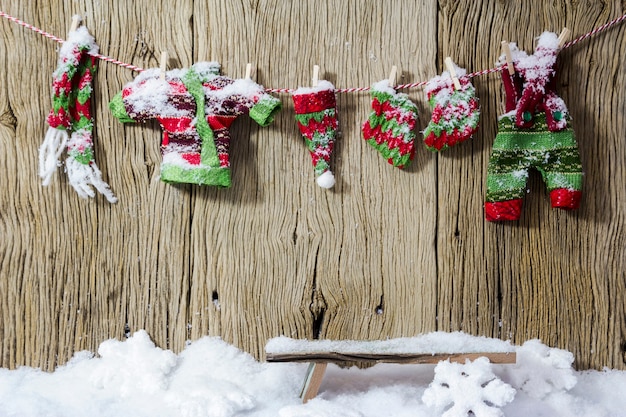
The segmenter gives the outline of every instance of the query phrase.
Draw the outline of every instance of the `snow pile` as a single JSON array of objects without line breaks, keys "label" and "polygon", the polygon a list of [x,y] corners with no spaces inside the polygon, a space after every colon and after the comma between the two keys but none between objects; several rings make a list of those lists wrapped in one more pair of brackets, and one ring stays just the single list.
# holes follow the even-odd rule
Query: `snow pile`
[{"label": "snow pile", "polygon": [[517,362],[515,366],[508,368],[504,368],[506,378],[517,389],[525,392],[533,398],[541,399],[554,392],[566,392],[575,386],[577,381],[572,368],[574,357],[572,353],[564,350],[547,347],[538,340],[530,340],[517,349]]},{"label": "snow pile", "polygon": [[338,353],[407,354],[465,353],[488,352],[514,352],[516,348],[507,341],[482,337],[476,337],[460,332],[432,332],[421,336],[369,341],[333,340],[315,340],[311,341],[288,338],[283,336],[275,338],[269,340],[265,348],[266,352],[275,354],[288,353],[334,352]]},{"label": "snow pile", "polygon": [[[299,395],[307,364],[261,363],[218,338],[206,337],[192,343],[179,355],[156,347],[145,331],[139,331],[124,341],[110,340],[102,343],[96,356],[89,352],[78,352],[70,362],[51,373],[25,367],[15,370],[0,369],[0,417],[83,417],[117,417],[122,416],[145,417],[224,417],[229,416],[270,417],[349,417],[390,416],[397,417],[476,416],[626,417],[626,399],[619,393],[626,391],[626,371],[574,372],[571,367],[573,358],[570,352],[549,348],[534,339],[517,348],[517,365],[493,365],[482,359],[462,364],[414,365],[380,364],[367,369],[343,369],[331,364],[322,383],[320,395],[306,404],[301,404]],[[466,349],[499,350],[504,341],[451,333],[450,341],[465,339]],[[427,336],[442,344],[447,336],[435,333]]]},{"label": "snow pile", "polygon": [[160,70],[156,68],[145,70],[137,76],[133,82],[125,87],[123,94],[125,103],[141,120],[152,118],[156,116],[171,117],[181,117],[189,114],[189,109],[180,107],[172,104],[172,98],[182,101],[186,98],[186,102],[191,102],[192,100],[181,81],[184,73],[178,69],[167,72],[167,79],[176,81],[169,82],[160,78]]}]

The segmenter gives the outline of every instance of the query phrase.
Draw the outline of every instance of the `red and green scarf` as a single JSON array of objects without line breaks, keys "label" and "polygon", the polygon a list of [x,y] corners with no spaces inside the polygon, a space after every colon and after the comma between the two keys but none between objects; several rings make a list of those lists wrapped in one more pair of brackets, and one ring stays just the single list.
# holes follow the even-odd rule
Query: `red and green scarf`
[{"label": "red and green scarf", "polygon": [[91,115],[90,104],[93,90],[92,83],[97,67],[95,57],[89,54],[98,52],[98,47],[84,25],[69,34],[60,51],[57,68],[53,74],[52,95],[53,106],[47,118],[49,128],[39,152],[39,172],[43,185],[47,186],[57,168],[61,164],[59,160],[63,152],[68,151],[65,166],[69,181],[80,197],[84,198],[96,196],[92,186],[112,203],[118,201],[107,184],[102,180],[100,171],[95,162],[93,148],[93,119]]}]

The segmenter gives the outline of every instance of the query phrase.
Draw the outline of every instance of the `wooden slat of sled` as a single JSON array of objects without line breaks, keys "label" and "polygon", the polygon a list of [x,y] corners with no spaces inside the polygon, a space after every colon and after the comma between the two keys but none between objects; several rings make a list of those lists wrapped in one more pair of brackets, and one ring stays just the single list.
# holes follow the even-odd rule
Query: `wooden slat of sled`
[{"label": "wooden slat of sled", "polygon": [[369,353],[314,352],[308,353],[268,353],[266,358],[268,362],[332,362],[336,363],[349,362],[370,362],[410,364],[435,364],[440,361],[448,359],[453,362],[463,362],[468,359],[472,361],[480,357],[487,357],[493,364],[502,364],[515,363],[516,359],[516,352],[489,352],[467,353],[439,353],[435,354],[423,353],[418,354],[410,353],[391,354]]},{"label": "wooden slat of sled", "polygon": [[266,353],[267,362],[310,362],[301,393],[303,404],[316,397],[322,382],[328,363],[370,362],[408,364],[434,364],[446,360],[453,362],[463,363],[468,360],[473,361],[481,357],[486,357],[493,364],[514,364],[516,360],[516,352],[489,352],[467,353],[440,353],[436,354],[418,353],[404,353],[392,354],[370,353],[328,352],[301,352],[297,353]]}]

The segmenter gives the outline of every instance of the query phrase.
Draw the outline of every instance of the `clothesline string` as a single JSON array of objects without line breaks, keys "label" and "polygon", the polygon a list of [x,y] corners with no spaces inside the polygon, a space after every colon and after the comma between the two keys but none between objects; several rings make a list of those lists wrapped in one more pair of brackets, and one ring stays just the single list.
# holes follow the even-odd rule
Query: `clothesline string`
[{"label": "clothesline string", "polygon": [[[49,33],[43,30],[21,20],[10,15],[3,11],[0,11],[0,16],[5,18],[15,23],[31,30],[47,38],[55,41],[60,44],[64,44],[65,40]],[[140,67],[130,64],[118,60],[101,54],[95,53],[90,52],[89,55],[93,56],[101,60],[112,63],[131,70],[139,72],[145,71]]]},{"label": "clothesline string", "polygon": [[[626,14],[623,15],[580,36],[566,43],[562,49],[568,48],[582,41],[626,20]],[[5,18],[12,22],[31,30],[47,38],[63,44],[65,40],[10,15],[4,11],[0,11],[0,16]],[[97,53],[91,53],[89,54],[101,60],[138,72],[144,71],[143,68]],[[465,77],[470,78],[500,71],[503,67],[501,66],[466,74]],[[336,93],[345,93],[362,92],[370,90],[370,87],[358,87],[352,88],[335,89]],[[427,81],[397,85],[394,87],[397,89],[407,89],[421,87],[427,84]],[[266,91],[273,93],[292,93],[296,89],[284,88],[267,88]]]}]

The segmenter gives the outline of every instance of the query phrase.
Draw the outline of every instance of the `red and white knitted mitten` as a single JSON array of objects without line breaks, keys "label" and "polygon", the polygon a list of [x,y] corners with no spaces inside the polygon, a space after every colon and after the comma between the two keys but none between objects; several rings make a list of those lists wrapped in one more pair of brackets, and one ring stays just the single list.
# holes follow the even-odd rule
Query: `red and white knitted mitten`
[{"label": "red and white knitted mitten", "polygon": [[432,119],[423,133],[426,147],[434,152],[451,147],[470,138],[478,128],[480,111],[474,87],[470,81],[465,75],[465,70],[457,67],[456,71],[461,85],[461,89],[455,89],[453,81],[447,71],[429,81],[425,88],[428,101],[433,110]]}]

